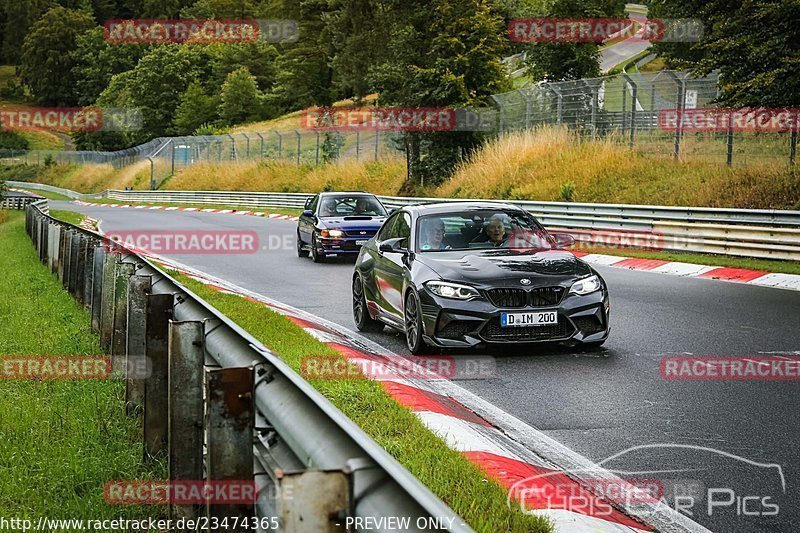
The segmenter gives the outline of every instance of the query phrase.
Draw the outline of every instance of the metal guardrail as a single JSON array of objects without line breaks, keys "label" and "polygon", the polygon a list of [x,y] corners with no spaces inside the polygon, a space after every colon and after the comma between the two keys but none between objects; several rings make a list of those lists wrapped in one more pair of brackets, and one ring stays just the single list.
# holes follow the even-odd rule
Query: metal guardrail
[{"label": "metal guardrail", "polygon": [[[390,522],[377,521],[380,516],[410,517],[410,530],[423,531],[437,523],[436,518],[454,518],[450,531],[471,531],[462,520],[348,418],[259,341],[141,255],[113,244],[94,233],[47,216],[47,201],[39,201],[26,208],[26,228],[41,258],[92,316],[92,329],[100,335],[102,348],[113,357],[125,358],[127,366],[147,360],[152,371],[145,380],[127,375],[126,401],[131,415],[143,410],[145,447],[150,454],[165,453],[169,459],[171,480],[255,480],[259,490],[258,503],[254,506],[208,506],[209,515],[279,517],[282,532],[345,531],[331,524],[349,517],[368,519],[377,531],[389,531]],[[172,506],[171,516],[198,515],[206,510]]]},{"label": "metal guardrail", "polygon": [[7,209],[20,210],[25,209],[27,205],[37,201],[42,200],[42,197],[38,196],[15,194],[11,190],[3,196],[0,194],[0,209]]},{"label": "metal guardrail", "polygon": [[[592,231],[634,232],[653,237],[638,245],[634,242],[628,247],[702,253],[785,260],[800,260],[800,211],[780,210],[755,210],[716,208],[522,201],[508,201],[529,211],[547,227],[582,236]],[[236,192],[216,191],[128,191],[110,190],[103,193],[107,198],[129,202],[154,202],[231,205],[254,208],[277,207],[302,209],[310,195],[303,193]],[[487,201],[475,199],[425,198],[378,196],[387,207],[395,208],[407,205],[446,202]]]}]

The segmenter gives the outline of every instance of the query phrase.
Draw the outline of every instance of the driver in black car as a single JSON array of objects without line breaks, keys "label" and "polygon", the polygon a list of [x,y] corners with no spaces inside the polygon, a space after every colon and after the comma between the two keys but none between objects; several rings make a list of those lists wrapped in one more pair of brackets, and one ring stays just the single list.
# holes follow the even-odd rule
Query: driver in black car
[{"label": "driver in black car", "polygon": [[484,230],[488,238],[488,242],[492,244],[492,246],[497,247],[503,246],[506,241],[506,229],[502,219],[499,216],[495,215],[490,218],[489,222]]}]

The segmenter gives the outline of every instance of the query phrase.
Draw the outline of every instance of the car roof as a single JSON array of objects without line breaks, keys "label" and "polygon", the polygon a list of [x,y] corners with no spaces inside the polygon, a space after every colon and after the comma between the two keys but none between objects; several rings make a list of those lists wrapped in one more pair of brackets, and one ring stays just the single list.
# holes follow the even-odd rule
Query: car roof
[{"label": "car roof", "polygon": [[456,211],[478,211],[490,209],[499,209],[520,211],[524,211],[523,209],[510,203],[498,202],[493,202],[457,201],[455,202],[444,202],[429,204],[416,204],[404,207],[403,209],[421,216],[432,214],[441,214]]},{"label": "car roof", "polygon": [[325,192],[319,193],[321,197],[326,196],[367,196],[374,197],[374,194],[363,191],[329,191]]}]

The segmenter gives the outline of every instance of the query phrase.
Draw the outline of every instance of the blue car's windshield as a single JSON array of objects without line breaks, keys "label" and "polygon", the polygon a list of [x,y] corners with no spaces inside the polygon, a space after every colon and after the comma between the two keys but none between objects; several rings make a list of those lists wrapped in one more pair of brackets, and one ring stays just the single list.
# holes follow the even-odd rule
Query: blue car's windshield
[{"label": "blue car's windshield", "polygon": [[419,252],[453,251],[479,249],[503,250],[527,253],[553,249],[557,246],[549,233],[531,217],[525,213],[515,211],[493,210],[481,210],[428,215],[419,218],[417,225],[417,247]]},{"label": "blue car's windshield", "polygon": [[387,213],[384,207],[375,197],[363,195],[341,196],[327,196],[323,197],[319,208],[318,216],[323,217],[368,216],[386,217]]}]

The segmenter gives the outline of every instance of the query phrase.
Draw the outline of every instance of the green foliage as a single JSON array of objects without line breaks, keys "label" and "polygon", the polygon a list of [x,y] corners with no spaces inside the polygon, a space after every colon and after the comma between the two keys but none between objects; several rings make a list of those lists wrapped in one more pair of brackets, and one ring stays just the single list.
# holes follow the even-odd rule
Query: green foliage
[{"label": "green foliage", "polygon": [[39,101],[47,103],[74,104],[78,99],[76,80],[72,72],[74,62],[71,53],[76,48],[78,36],[93,26],[94,22],[91,16],[85,12],[61,7],[54,7],[45,13],[39,20],[35,22],[26,36],[23,45],[19,72],[23,81],[30,89],[31,95]]},{"label": "green foliage", "polygon": [[179,104],[175,112],[172,133],[178,135],[189,135],[205,123],[209,123],[215,121],[218,116],[217,109],[218,103],[216,98],[206,93],[202,86],[199,82],[192,82],[181,96]]},{"label": "green foliage", "polygon": [[0,130],[0,149],[21,150],[27,150],[29,147],[29,143],[27,139],[14,131],[10,131]]},{"label": "green foliage", "polygon": [[221,119],[228,124],[237,124],[251,121],[258,117],[262,96],[259,90],[255,79],[246,67],[241,68],[229,74],[221,89],[221,101],[219,109]]},{"label": "green foliage", "polygon": [[706,73],[720,69],[721,102],[734,107],[788,107],[800,104],[800,49],[797,45],[800,40],[800,28],[796,22],[800,17],[800,0],[746,0],[701,2],[697,0],[660,0],[652,4],[653,13],[661,17],[679,16],[700,18],[704,23],[705,33],[699,43],[678,45],[658,44],[657,50],[668,59],[668,65],[689,67],[698,73]]},{"label": "green foliage", "polygon": [[208,123],[205,123],[200,125],[197,129],[192,132],[192,135],[199,136],[208,136],[223,135],[229,133],[231,129],[227,128],[218,126]]},{"label": "green foliage", "polygon": [[573,201],[575,195],[576,187],[573,182],[566,182],[561,184],[560,191],[559,195],[561,200],[565,202],[569,202]]},{"label": "green foliage", "polygon": [[[528,54],[526,60],[532,80],[558,81],[600,76],[599,57],[599,43],[534,43],[527,47]],[[557,18],[603,18],[623,16],[624,2],[620,0],[556,0],[547,7],[543,16]]]},{"label": "green foliage", "polygon": [[72,71],[76,86],[78,105],[92,105],[107,87],[114,75],[133,69],[150,47],[137,44],[113,44],[106,41],[104,37],[102,28],[96,27],[77,37],[75,49],[70,53],[74,63]]}]

